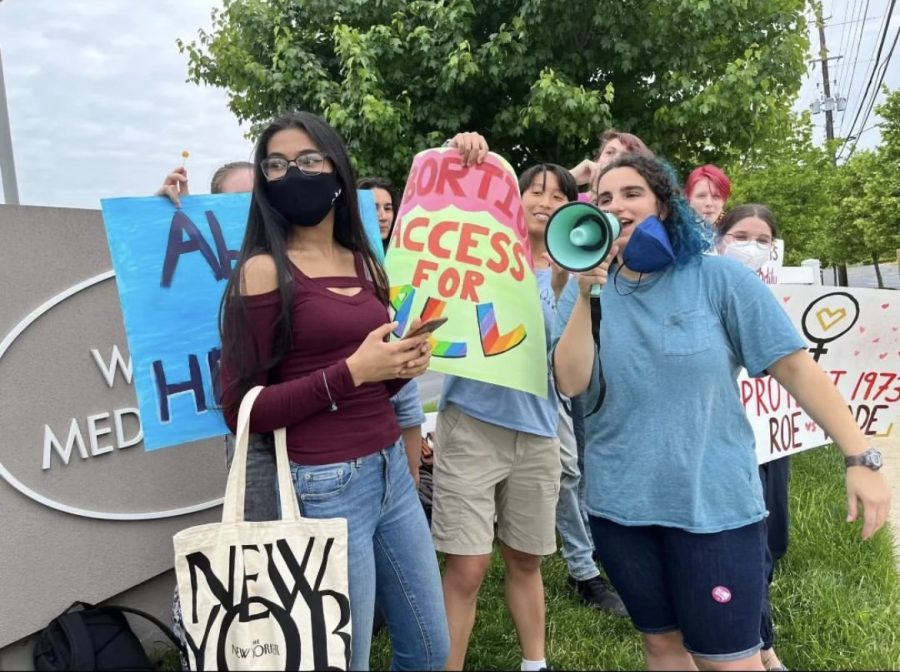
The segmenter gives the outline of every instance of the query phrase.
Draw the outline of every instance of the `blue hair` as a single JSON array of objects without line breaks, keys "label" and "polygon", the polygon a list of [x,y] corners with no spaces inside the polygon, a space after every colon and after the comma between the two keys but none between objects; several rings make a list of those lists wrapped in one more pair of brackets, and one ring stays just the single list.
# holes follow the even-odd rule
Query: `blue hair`
[{"label": "blue hair", "polygon": [[684,195],[676,173],[670,164],[661,159],[632,153],[626,153],[619,156],[603,169],[601,176],[615,168],[628,167],[634,169],[643,177],[656,197],[661,209],[667,213],[663,221],[670,238],[677,266],[682,266],[712,247],[713,235],[711,227],[692,209]]}]

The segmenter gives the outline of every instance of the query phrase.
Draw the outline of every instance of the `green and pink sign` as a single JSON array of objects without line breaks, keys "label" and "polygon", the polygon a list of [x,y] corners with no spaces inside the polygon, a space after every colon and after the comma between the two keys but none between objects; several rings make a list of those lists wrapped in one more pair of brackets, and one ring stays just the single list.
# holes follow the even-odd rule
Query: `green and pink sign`
[{"label": "green and pink sign", "polygon": [[433,336],[432,370],[518,389],[544,397],[547,392],[546,340],[537,282],[533,272],[526,225],[515,172],[503,158],[491,152],[483,163],[465,167],[456,149],[432,149],[419,153],[413,161],[385,262],[391,285],[390,298],[399,325],[395,335],[402,336],[414,315],[426,320],[442,316],[449,319]]}]

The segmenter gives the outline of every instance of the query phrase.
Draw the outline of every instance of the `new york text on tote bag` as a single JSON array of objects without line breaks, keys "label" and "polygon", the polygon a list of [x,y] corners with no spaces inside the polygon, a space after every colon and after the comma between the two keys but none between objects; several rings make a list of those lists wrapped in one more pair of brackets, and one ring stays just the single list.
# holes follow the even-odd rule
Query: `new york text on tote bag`
[{"label": "new york text on tote bag", "polygon": [[274,432],[281,520],[250,523],[244,520],[244,498],[250,411],[262,387],[253,388],[245,395],[239,411],[235,454],[227,483],[221,523],[206,524],[182,530],[174,536],[176,573],[191,666],[195,670],[275,670],[348,669],[350,657],[351,625],[347,570],[347,523],[345,519],[313,519],[301,517],[289,470],[285,428]]}]

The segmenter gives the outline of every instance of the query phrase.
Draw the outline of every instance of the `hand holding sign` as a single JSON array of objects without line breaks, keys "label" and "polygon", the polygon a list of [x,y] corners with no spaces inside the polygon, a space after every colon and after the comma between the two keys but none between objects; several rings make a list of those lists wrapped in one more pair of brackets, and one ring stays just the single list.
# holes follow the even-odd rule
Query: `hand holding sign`
[{"label": "hand holding sign", "polygon": [[487,143],[484,137],[477,133],[473,132],[460,132],[452,139],[448,141],[447,146],[458,150],[464,166],[469,166],[483,163],[488,154],[489,150]]},{"label": "hand holding sign", "polygon": [[418,154],[413,162],[386,259],[386,269],[391,282],[390,299],[398,325],[394,336],[401,337],[413,315],[425,320],[441,317],[451,318],[432,341],[434,352],[431,368],[439,371],[514,388],[542,396],[547,394],[547,381],[545,333],[537,283],[531,267],[531,255],[517,181],[510,165],[497,155],[487,153],[478,134],[458,134],[454,140],[463,151],[432,149]]},{"label": "hand holding sign", "polygon": [[181,207],[180,197],[190,195],[186,166],[182,165],[172,170],[165,178],[163,183],[154,195],[168,197],[176,207]]}]

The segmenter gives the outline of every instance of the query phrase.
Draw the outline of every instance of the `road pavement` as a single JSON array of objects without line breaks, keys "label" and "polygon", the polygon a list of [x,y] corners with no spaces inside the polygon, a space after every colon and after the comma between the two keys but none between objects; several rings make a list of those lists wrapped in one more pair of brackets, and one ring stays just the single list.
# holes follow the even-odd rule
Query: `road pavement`
[{"label": "road pavement", "polygon": [[[867,266],[854,266],[848,267],[848,284],[852,287],[878,288],[877,279],[873,265]],[[879,264],[885,288],[900,289],[900,267],[896,261],[892,260]],[[822,271],[824,285],[835,286],[833,268],[827,268]]]}]

